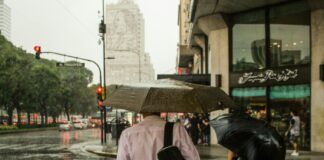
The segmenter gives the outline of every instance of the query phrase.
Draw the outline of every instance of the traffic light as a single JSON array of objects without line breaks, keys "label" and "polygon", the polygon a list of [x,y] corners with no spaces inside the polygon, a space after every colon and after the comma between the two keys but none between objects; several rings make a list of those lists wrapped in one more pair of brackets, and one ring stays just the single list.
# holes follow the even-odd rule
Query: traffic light
[{"label": "traffic light", "polygon": [[104,89],[100,86],[96,88],[96,94],[97,92],[98,99],[102,99],[103,90]]},{"label": "traffic light", "polygon": [[103,97],[102,99],[103,92],[103,88],[100,86],[96,88],[97,97],[97,101],[99,109],[102,109],[103,105]]},{"label": "traffic light", "polygon": [[35,47],[34,45],[35,57],[36,59],[40,59],[41,50],[41,46],[36,45]]},{"label": "traffic light", "polygon": [[102,100],[98,100],[98,108],[101,109],[103,108],[103,101]]}]

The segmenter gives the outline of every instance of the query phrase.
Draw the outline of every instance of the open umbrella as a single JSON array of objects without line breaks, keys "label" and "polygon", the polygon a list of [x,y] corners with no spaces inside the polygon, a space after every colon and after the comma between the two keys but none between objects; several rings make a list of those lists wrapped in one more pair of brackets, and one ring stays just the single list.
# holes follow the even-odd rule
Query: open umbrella
[{"label": "open umbrella", "polygon": [[193,84],[174,80],[166,79],[155,81],[149,84],[127,85],[115,85],[109,86],[110,92],[104,104],[117,108],[119,108],[137,112],[188,112],[203,113],[226,108],[227,107],[235,107],[234,103],[227,94],[220,89],[215,87],[206,86]]},{"label": "open umbrella", "polygon": [[279,135],[275,128],[269,125],[265,121],[254,119],[247,115],[243,114],[226,114],[218,117],[210,122],[210,125],[215,129],[217,137],[218,143],[239,155],[241,158],[249,160],[285,160],[285,146],[283,138]]}]

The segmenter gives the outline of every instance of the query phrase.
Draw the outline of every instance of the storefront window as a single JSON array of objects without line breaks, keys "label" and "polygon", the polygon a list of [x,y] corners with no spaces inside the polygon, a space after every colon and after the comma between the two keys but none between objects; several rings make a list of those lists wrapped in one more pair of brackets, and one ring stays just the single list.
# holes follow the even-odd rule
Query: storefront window
[{"label": "storefront window", "polygon": [[262,87],[253,87],[251,88],[234,88],[232,91],[232,96],[235,102],[240,105],[245,112],[249,114],[253,117],[259,119],[266,119],[266,88]]},{"label": "storefront window", "polygon": [[[300,76],[307,76],[303,74],[309,69],[311,53],[310,44],[310,10],[307,1],[299,1],[289,2],[267,7],[262,10],[258,9],[255,11],[235,14],[232,18],[233,25],[231,35],[232,33],[232,53],[231,77],[236,81],[243,77],[249,77],[250,83],[231,83],[231,94],[236,103],[242,107],[242,109],[253,117],[269,120],[282,136],[286,132],[289,126],[290,114],[291,111],[297,111],[301,120],[301,126],[300,145],[302,149],[310,149],[310,80],[310,74],[305,80]],[[287,81],[278,81],[277,78],[283,78],[286,70],[295,70],[300,79],[292,78]],[[268,72],[258,71],[257,70],[275,70],[277,74],[264,74]],[[291,85],[290,81],[294,84],[298,84],[302,83],[302,85]]]},{"label": "storefront window", "polygon": [[278,131],[282,136],[286,132],[289,126],[289,121],[291,117],[290,114],[291,111],[297,111],[299,117],[301,121],[300,144],[303,149],[309,149],[310,145],[310,85],[287,85],[283,86],[275,86],[270,88],[271,113],[272,117],[272,124]]},{"label": "storefront window", "polygon": [[261,69],[265,68],[265,51],[266,53],[265,46],[265,13],[266,12],[263,10],[252,12],[245,14],[241,14],[233,17],[235,24],[233,27],[233,56],[232,61],[233,71],[240,71],[256,69]]},{"label": "storefront window", "polygon": [[[270,9],[270,59],[272,67],[293,65],[308,64],[310,63],[310,17],[307,2],[301,1],[300,2],[287,5],[283,5]],[[299,18],[292,18],[297,17]]]}]

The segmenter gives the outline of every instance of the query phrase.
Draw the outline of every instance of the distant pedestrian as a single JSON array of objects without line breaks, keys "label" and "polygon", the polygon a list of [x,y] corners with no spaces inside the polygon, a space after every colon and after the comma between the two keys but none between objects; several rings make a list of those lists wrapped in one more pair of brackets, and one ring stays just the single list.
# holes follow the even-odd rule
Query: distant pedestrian
[{"label": "distant pedestrian", "polygon": [[184,123],[183,124],[186,130],[191,137],[191,130],[190,132],[191,126],[190,119],[188,114],[185,115]]},{"label": "distant pedestrian", "polygon": [[192,141],[196,146],[198,143],[199,135],[199,131],[200,127],[198,116],[197,114],[193,114],[192,118],[190,119],[191,129],[190,129]]},{"label": "distant pedestrian", "polygon": [[290,134],[289,141],[293,146],[294,150],[291,155],[294,156],[299,156],[299,149],[298,142],[300,135],[300,125],[301,123],[300,118],[297,113],[297,111],[293,110],[295,111],[291,111],[291,113],[290,113],[292,117],[289,123],[289,127],[286,133],[285,134],[287,137],[289,133]]},{"label": "distant pedestrian", "polygon": [[[157,154],[161,148],[162,150],[164,143],[164,132],[166,121],[160,118],[160,113],[143,113],[144,120],[135,126],[125,129],[122,133],[119,143],[117,156],[117,160],[158,160]],[[173,145],[177,146],[180,151],[182,156],[187,160],[200,160],[198,152],[192,142],[190,138],[182,125],[176,122],[173,127]]]},{"label": "distant pedestrian", "polygon": [[203,122],[202,126],[203,125],[202,129],[203,131],[203,144],[206,145],[210,145],[210,126],[208,118],[204,118]]},{"label": "distant pedestrian", "polygon": [[199,138],[198,143],[200,144],[204,144],[204,128],[205,130],[204,126],[205,127],[203,123],[204,119],[205,116],[201,114],[198,114],[199,124]]}]

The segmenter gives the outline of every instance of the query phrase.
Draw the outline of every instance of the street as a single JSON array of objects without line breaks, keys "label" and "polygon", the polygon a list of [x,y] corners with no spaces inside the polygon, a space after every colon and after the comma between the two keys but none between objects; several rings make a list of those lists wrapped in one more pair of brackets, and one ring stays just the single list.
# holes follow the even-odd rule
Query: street
[{"label": "street", "polygon": [[[53,160],[60,159],[68,160],[77,159],[84,159],[107,160],[113,160],[115,159],[102,156],[87,152],[85,146],[91,147],[92,146],[100,146],[100,129],[88,129],[86,130],[77,130],[62,132],[55,130],[10,134],[4,134],[0,136],[0,159],[8,160],[15,159],[13,160],[20,159],[43,159]],[[202,160],[226,160],[226,151],[224,148],[216,147],[198,146],[197,148],[200,153]],[[323,159],[323,155],[306,152],[302,152],[302,155],[298,157],[292,157],[287,154],[286,159],[289,160],[297,160],[301,159],[306,160],[319,160]],[[110,143],[110,137],[107,142]]]},{"label": "street", "polygon": [[100,140],[100,129],[89,129],[87,130],[77,130],[62,132],[57,131],[59,130],[54,130],[34,132],[12,134],[8,134],[0,135],[0,159],[6,160],[15,159],[62,159],[66,160],[79,159],[92,159],[109,160],[109,158],[100,157],[82,150],[80,145],[88,141]]}]

